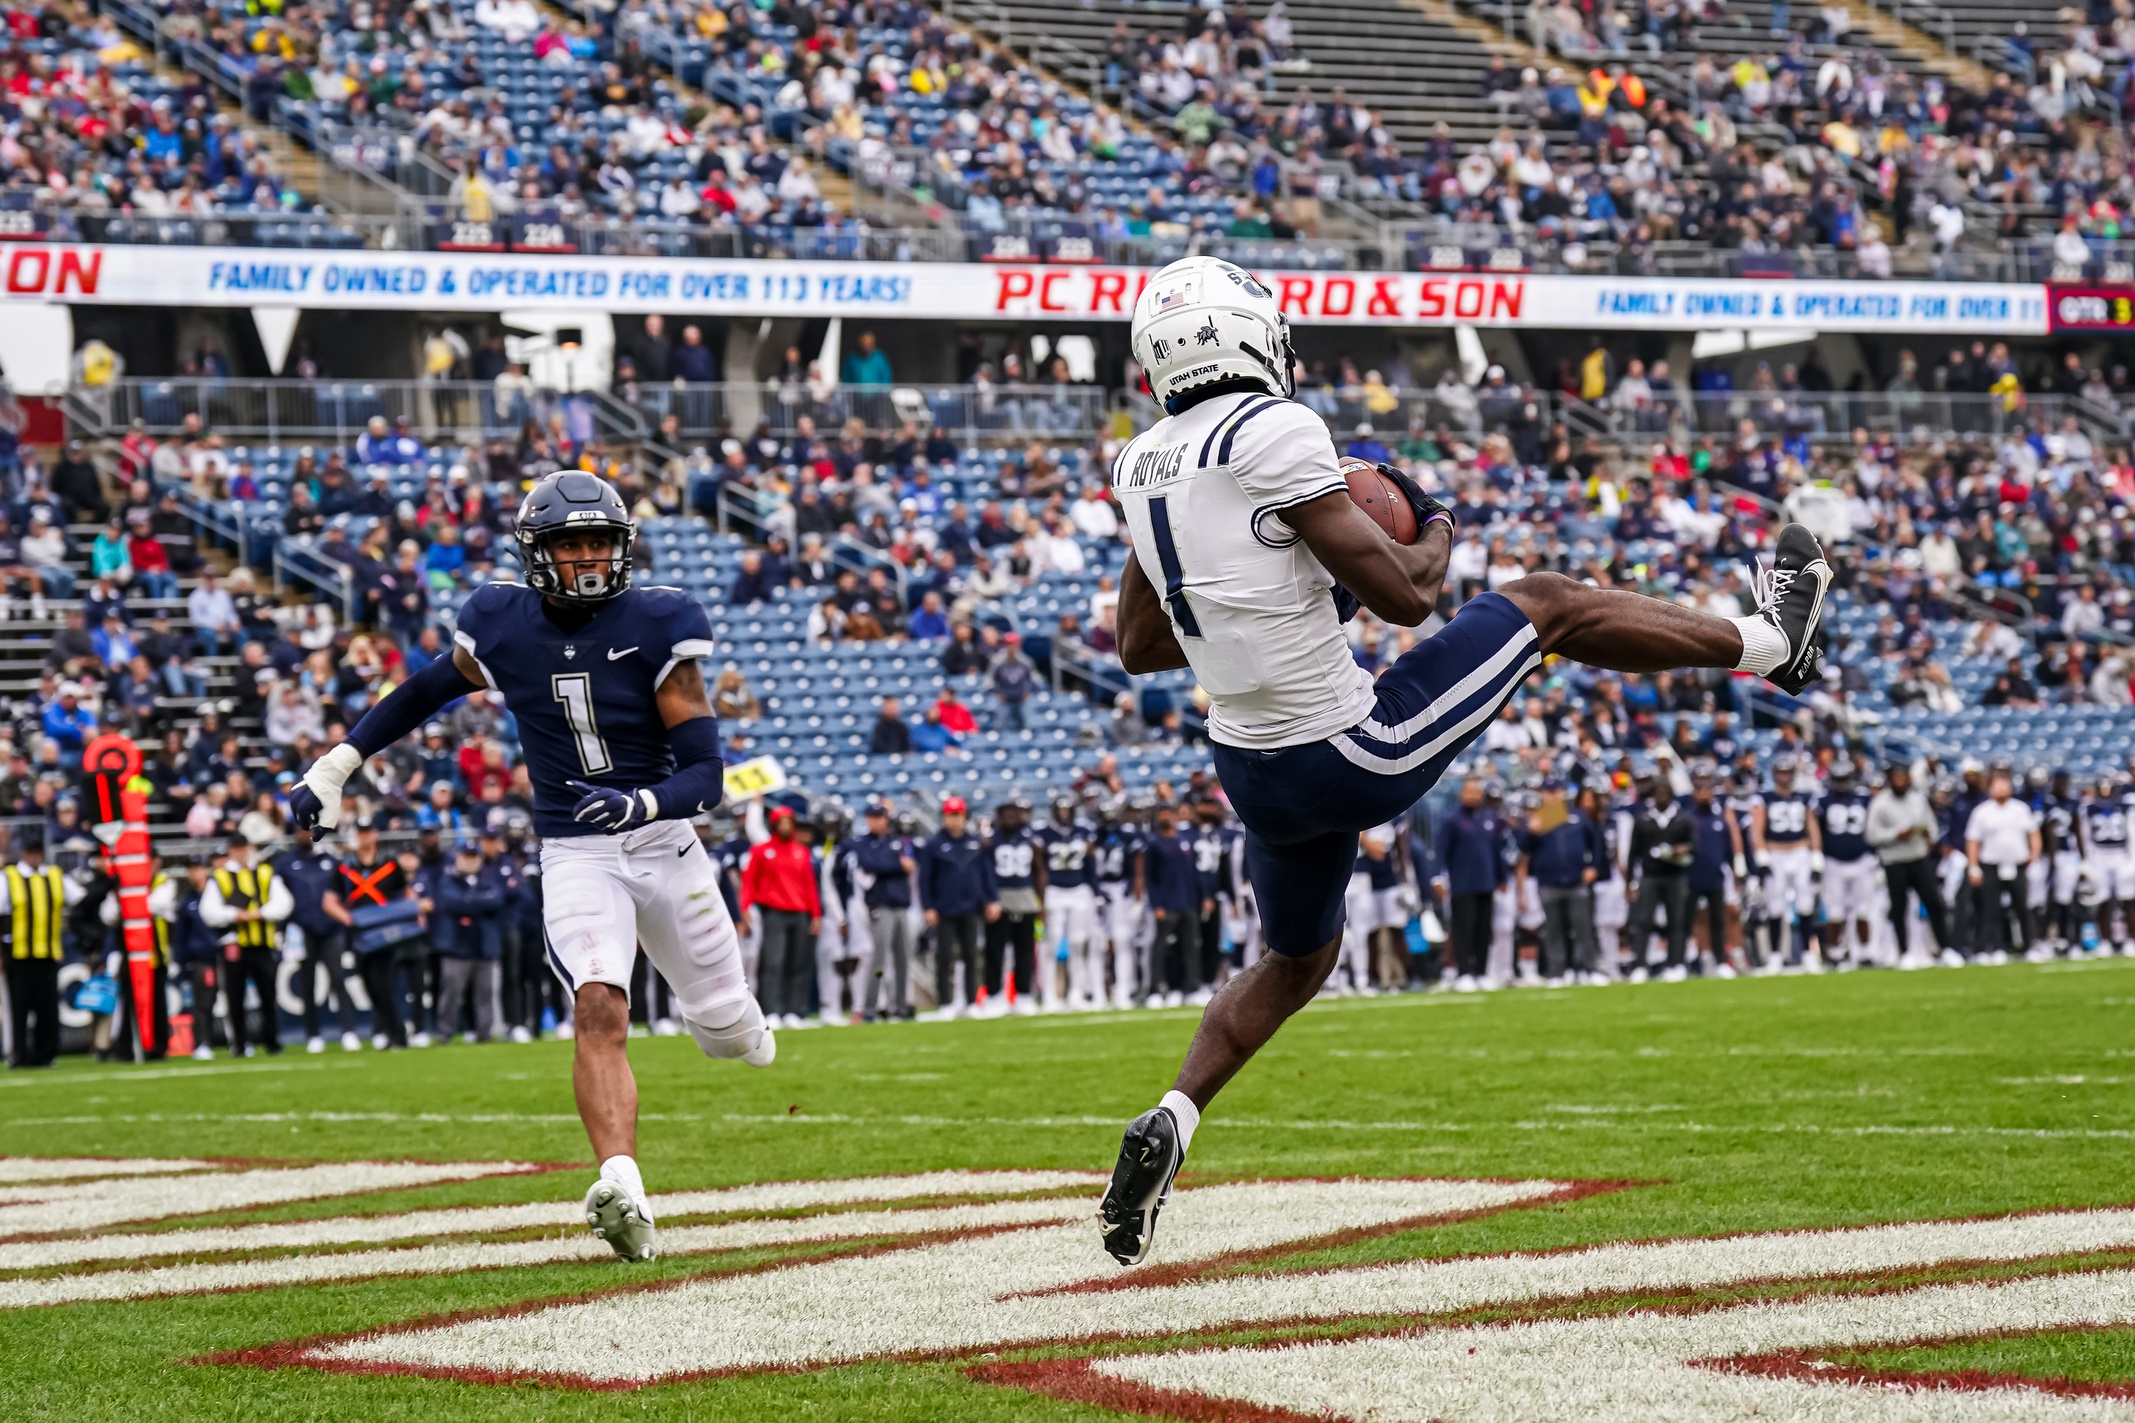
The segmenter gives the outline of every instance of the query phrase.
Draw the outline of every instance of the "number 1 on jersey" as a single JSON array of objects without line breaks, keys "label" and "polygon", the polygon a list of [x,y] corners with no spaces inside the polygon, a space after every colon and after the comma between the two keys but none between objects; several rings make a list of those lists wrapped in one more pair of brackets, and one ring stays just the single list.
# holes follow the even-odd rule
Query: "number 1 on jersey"
[{"label": "number 1 on jersey", "polygon": [[1191,638],[1200,638],[1202,634],[1185,592],[1185,577],[1170,525],[1167,495],[1151,498],[1148,506],[1156,552],[1165,583],[1163,596],[1180,635]]},{"label": "number 1 on jersey", "polygon": [[553,698],[563,705],[567,721],[576,741],[583,769],[587,775],[603,774],[612,768],[611,758],[595,722],[591,691],[591,677],[585,673],[552,676]]}]

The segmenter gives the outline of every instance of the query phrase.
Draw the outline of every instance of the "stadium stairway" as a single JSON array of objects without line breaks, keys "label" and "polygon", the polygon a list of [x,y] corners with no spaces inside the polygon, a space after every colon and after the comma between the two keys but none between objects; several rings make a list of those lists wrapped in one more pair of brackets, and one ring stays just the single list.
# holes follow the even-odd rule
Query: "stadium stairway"
[{"label": "stadium stairway", "polygon": [[160,48],[149,57],[157,78],[171,84],[185,85],[200,81],[216,113],[229,116],[239,128],[254,133],[267,150],[271,171],[288,186],[302,195],[308,206],[317,206],[327,185],[321,181],[321,159],[309,148],[299,143],[286,131],[274,125],[254,122],[237,100],[211,77],[174,63]]},{"label": "stadium stairway", "polygon": [[[1323,102],[1337,85],[1353,99],[1376,109],[1407,152],[1420,147],[1443,120],[1462,144],[1486,142],[1498,126],[1494,113],[1480,110],[1474,100],[1491,52],[1503,52],[1517,65],[1528,52],[1524,46],[1451,10],[1440,0],[1291,0],[1287,9],[1295,32],[1294,53],[1310,66],[1274,74],[1275,92],[1263,101],[1276,114],[1304,84]],[[1036,36],[1067,42],[1099,61],[1117,22],[1125,21],[1138,38],[1152,28],[1168,36],[1178,31],[1177,11],[1109,0],[1065,8],[1046,0],[1001,0],[999,10],[1011,18],[1007,36],[1014,48],[1028,53]],[[998,42],[1000,25],[977,25]],[[1039,48],[1047,63],[1060,64],[1058,53]],[[1079,79],[1071,69],[1062,78]]]},{"label": "stadium stairway", "polygon": [[[43,680],[55,637],[64,629],[67,615],[83,606],[81,598],[48,598],[44,617],[34,617],[29,599],[10,599],[7,618],[0,622],[0,702],[40,706]],[[204,674],[207,695],[203,699],[158,697],[165,727],[188,732],[200,724],[202,709],[212,706],[220,712],[235,689],[236,656],[193,658],[193,665]],[[129,595],[126,604],[143,630],[159,611],[169,614],[173,632],[190,636],[192,625],[184,599],[197,581],[181,578],[179,598],[165,600]],[[165,855],[192,849],[183,825],[184,807],[154,800],[149,807],[150,835]],[[70,566],[77,577],[77,593],[90,587],[87,552],[101,526],[89,524],[69,526]],[[258,721],[225,717],[224,724],[238,733],[249,764],[264,765],[265,744]],[[35,741],[19,748],[35,762]],[[151,750],[150,737],[142,737],[144,754]]]}]

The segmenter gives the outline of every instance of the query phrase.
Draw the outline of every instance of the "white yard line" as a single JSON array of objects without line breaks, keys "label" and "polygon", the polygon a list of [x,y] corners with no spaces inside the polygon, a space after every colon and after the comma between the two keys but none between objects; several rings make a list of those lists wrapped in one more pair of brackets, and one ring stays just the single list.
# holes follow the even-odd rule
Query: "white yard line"
[{"label": "white yard line", "polygon": [[283,1168],[267,1168],[177,1176],[95,1180],[66,1184],[0,1187],[0,1236],[93,1229],[123,1222],[232,1210],[308,1199],[474,1179],[529,1170],[529,1165],[513,1162],[350,1162]]},{"label": "white yard line", "polygon": [[[823,1263],[322,1346],[315,1357],[336,1361],[561,1375],[609,1381],[650,1381],[675,1374],[813,1365],[916,1353],[972,1352],[1015,1344],[1113,1334],[1159,1335],[1301,1319],[1435,1314],[1560,1297],[1690,1289],[1742,1281],[1878,1273],[1970,1260],[2012,1260],[2135,1247],[2135,1209],[1601,1246],[1561,1253],[1455,1258],[1308,1273],[1228,1275],[1123,1292],[1031,1292],[1125,1278],[1097,1248],[1088,1224],[1050,1227],[869,1258]],[[1334,1226],[1363,1226],[1465,1201],[1507,1203],[1554,1188],[1546,1182],[1520,1184],[1347,1181],[1205,1187],[1179,1192],[1163,1219],[1158,1258],[1168,1264],[1296,1240]]]},{"label": "white yard line", "polygon": [[216,1164],[207,1160],[122,1158],[48,1158],[0,1156],[0,1184],[76,1180],[88,1178],[165,1174],[213,1169]]},{"label": "white yard line", "polygon": [[2031,1388],[1917,1389],[1732,1371],[1711,1361],[1783,1351],[1862,1347],[1987,1333],[2135,1323],[2135,1273],[2116,1271],[1928,1288],[1877,1296],[1833,1297],[1684,1314],[1634,1313],[1598,1319],[1556,1320],[1264,1349],[1226,1349],[1105,1359],[1091,1367],[1102,1376],[1220,1401],[1379,1423],[1746,1423],[1782,1419],[1814,1423],[2092,1423],[2135,1419],[2135,1400],[2062,1397]]},{"label": "white yard line", "polygon": [[[922,1352],[980,1350],[1012,1341],[1171,1331],[1180,1317],[1196,1322],[1230,1317],[1231,1279],[1125,1292],[1031,1293],[1129,1279],[1099,1248],[1093,1224],[1086,1219],[870,1257],[817,1262],[500,1317],[322,1346],[311,1358],[647,1381],[678,1373],[793,1366]],[[1165,1264],[1206,1260],[1404,1220],[1503,1207],[1558,1194],[1562,1182],[1348,1180],[1267,1182],[1194,1188],[1177,1193],[1164,1215],[1159,1247]]]},{"label": "white yard line", "polygon": [[[582,1208],[574,1200],[444,1209],[143,1233],[115,1233],[58,1239],[0,1242],[0,1270],[34,1269],[102,1261],[276,1249],[299,1249],[556,1227],[583,1227]],[[902,1176],[774,1183],[653,1195],[651,1203],[656,1219],[709,1214],[779,1212],[875,1202],[974,1195],[1078,1192],[1093,1195],[1106,1179],[1098,1173],[1058,1171],[946,1171]]]},{"label": "white yard line", "polygon": [[[0,1282],[0,1309],[42,1307],[79,1302],[141,1299],[166,1295],[391,1276],[452,1274],[466,1271],[614,1259],[612,1248],[588,1233],[574,1206],[563,1213],[578,1219],[571,1235],[530,1240],[427,1245],[407,1248],[194,1264]],[[852,1212],[811,1218],[757,1220],[659,1229],[656,1238],[663,1255],[697,1254],[795,1243],[1045,1225],[1086,1218],[1092,1210],[1088,1199],[1006,1201],[913,1210]],[[498,1208],[499,1211],[554,1212],[552,1207]]]}]

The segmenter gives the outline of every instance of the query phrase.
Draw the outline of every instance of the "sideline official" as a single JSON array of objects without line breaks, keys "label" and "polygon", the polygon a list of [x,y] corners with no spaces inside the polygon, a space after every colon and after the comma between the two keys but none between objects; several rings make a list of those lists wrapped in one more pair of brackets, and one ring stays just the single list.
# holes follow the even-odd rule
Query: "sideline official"
[{"label": "sideline official", "polygon": [[32,831],[22,836],[21,859],[0,877],[0,920],[8,929],[6,976],[10,1014],[11,1065],[17,1067],[47,1067],[57,1058],[61,1043],[59,971],[64,954],[63,933],[67,909],[81,901],[85,891],[55,867],[45,865],[43,837]]},{"label": "sideline official", "polygon": [[261,1001],[263,1042],[269,1054],[281,1052],[278,999],[276,989],[276,958],[281,924],[288,919],[295,905],[287,885],[266,866],[253,864],[254,847],[242,834],[229,835],[227,862],[212,872],[198,911],[209,926],[222,932],[223,954],[222,988],[234,1053],[250,1057],[253,1052],[245,1009],[246,984],[252,985]]}]

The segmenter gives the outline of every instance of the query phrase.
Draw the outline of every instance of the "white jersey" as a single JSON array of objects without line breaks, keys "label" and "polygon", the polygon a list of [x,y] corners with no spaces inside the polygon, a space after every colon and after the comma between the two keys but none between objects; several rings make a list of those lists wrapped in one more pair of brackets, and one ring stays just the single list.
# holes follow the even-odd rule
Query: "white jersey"
[{"label": "white jersey", "polygon": [[1160,598],[1197,679],[1210,698],[1209,733],[1213,740],[1241,748],[1268,749],[1317,741],[1358,724],[1373,707],[1372,680],[1351,655],[1330,595],[1331,576],[1280,516],[1280,511],[1347,488],[1322,418],[1300,404],[1261,394],[1230,394],[1208,399],[1179,416],[1165,418],[1127,445],[1113,468],[1113,489],[1129,523],[1135,556]]}]

